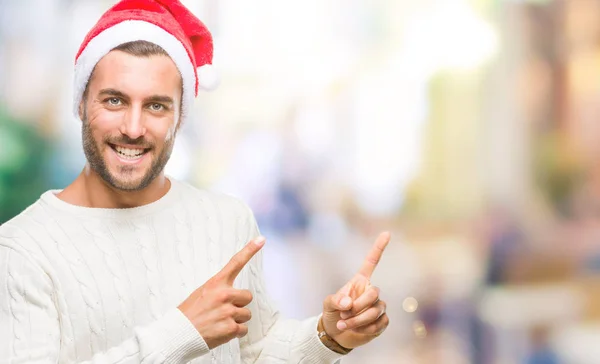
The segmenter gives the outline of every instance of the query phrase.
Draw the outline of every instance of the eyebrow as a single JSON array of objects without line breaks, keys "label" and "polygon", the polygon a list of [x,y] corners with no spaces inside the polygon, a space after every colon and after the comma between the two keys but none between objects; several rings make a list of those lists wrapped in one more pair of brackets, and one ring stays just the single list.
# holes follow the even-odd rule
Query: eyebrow
[{"label": "eyebrow", "polygon": [[168,96],[158,95],[153,95],[143,100],[146,102],[153,102],[162,103],[173,104],[174,102],[172,98]]},{"label": "eyebrow", "polygon": [[128,96],[123,93],[122,92],[115,89],[107,88],[109,89],[103,89],[99,91],[98,95],[116,96],[128,99]]},{"label": "eyebrow", "polygon": [[[173,104],[174,102],[173,98],[165,95],[153,95],[144,99],[145,103],[151,102],[164,103]],[[124,99],[129,100],[129,96],[122,92],[118,90],[110,88],[106,88],[108,89],[103,89],[99,91],[99,95],[103,95],[110,96],[120,97]]]}]

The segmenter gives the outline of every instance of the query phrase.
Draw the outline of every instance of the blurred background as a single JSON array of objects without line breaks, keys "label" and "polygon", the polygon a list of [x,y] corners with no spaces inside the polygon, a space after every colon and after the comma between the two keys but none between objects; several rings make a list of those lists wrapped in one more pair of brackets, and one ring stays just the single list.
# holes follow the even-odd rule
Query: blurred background
[{"label": "blurred background", "polygon": [[[345,359],[344,363],[468,363],[583,364],[600,362],[600,121],[600,1],[594,0],[194,0],[182,1],[213,30],[216,47],[215,62],[223,77],[217,92],[199,94],[193,120],[182,129],[166,173],[195,185],[235,195],[252,206],[263,234],[268,237],[264,265],[270,294],[287,317],[301,318],[320,313],[322,299],[342,286],[358,268],[379,231],[391,230],[393,239],[372,281],[381,288],[392,322],[385,334]],[[74,55],[88,30],[115,0],[0,0],[0,224],[13,217],[48,189],[65,187],[80,171],[85,161],[81,148],[80,125],[70,113]]]}]

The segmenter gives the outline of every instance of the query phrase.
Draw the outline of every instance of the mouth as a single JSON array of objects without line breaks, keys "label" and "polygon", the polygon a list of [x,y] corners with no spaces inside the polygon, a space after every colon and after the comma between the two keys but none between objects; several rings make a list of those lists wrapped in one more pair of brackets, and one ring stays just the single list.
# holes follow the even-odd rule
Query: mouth
[{"label": "mouth", "polygon": [[125,161],[135,161],[141,159],[145,154],[151,150],[151,148],[136,148],[119,146],[114,144],[109,143],[109,145],[113,150],[119,158]]}]

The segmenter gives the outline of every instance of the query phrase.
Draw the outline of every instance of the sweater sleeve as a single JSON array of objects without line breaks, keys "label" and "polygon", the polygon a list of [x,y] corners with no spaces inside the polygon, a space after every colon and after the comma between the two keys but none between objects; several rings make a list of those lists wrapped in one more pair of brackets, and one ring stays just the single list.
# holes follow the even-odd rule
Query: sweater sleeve
[{"label": "sweater sleeve", "polygon": [[[254,297],[249,306],[252,313],[248,334],[240,340],[242,363],[267,363],[271,364],[280,363],[310,363],[321,364],[339,363],[342,355],[334,352],[324,346],[318,337],[317,327],[319,316],[312,317],[301,321],[282,318],[270,300],[265,290],[262,267],[262,252],[259,252],[249,263],[247,267],[248,286]],[[248,209],[248,216],[249,225],[248,240],[259,236],[259,231],[252,212]]]},{"label": "sweater sleeve", "polygon": [[[50,277],[35,261],[26,254],[9,247],[0,240],[0,364],[17,362],[38,363],[54,363],[73,360],[61,354],[61,319],[69,320],[61,315],[57,305],[57,295]],[[103,353],[95,354],[87,363],[182,363],[210,352],[207,345],[194,327],[178,309],[174,308],[157,320],[145,326],[135,328],[133,337]]]}]

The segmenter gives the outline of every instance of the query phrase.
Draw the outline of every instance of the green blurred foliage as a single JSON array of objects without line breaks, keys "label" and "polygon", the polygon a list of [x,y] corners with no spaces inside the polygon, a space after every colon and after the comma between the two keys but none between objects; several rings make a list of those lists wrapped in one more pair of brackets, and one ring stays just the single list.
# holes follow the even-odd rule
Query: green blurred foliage
[{"label": "green blurred foliage", "polygon": [[26,123],[11,116],[5,109],[0,106],[0,225],[18,214],[37,199],[43,192],[49,188],[48,183],[49,179],[46,173],[51,152],[50,143],[34,128],[32,123]]}]

